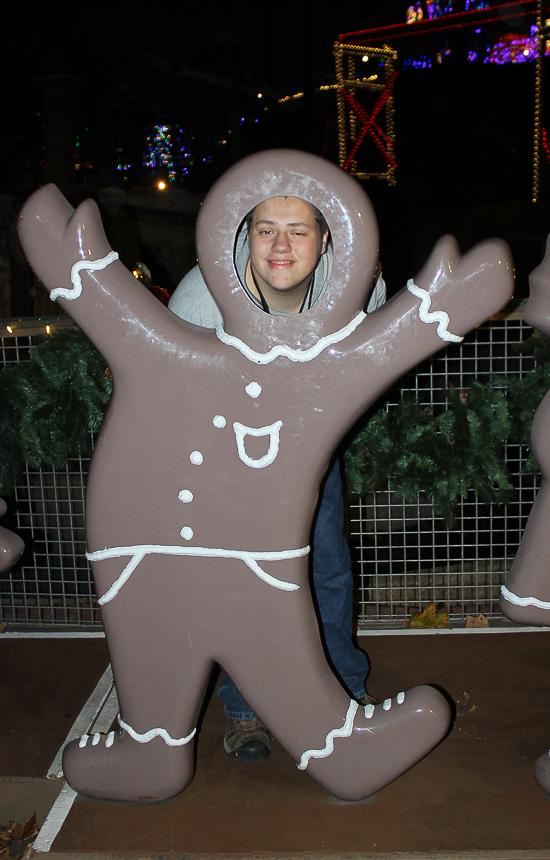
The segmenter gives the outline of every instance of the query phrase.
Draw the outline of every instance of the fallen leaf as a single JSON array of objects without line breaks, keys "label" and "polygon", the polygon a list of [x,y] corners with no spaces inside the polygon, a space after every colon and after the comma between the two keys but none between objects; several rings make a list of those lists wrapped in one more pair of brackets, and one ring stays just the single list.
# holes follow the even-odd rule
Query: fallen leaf
[{"label": "fallen leaf", "polygon": [[489,628],[489,620],[481,613],[476,617],[469,615],[466,616],[466,621],[465,628]]},{"label": "fallen leaf", "polygon": [[36,818],[36,812],[34,812],[25,823],[20,827],[22,828],[21,833],[20,840],[26,840],[32,838],[38,834],[38,830]]},{"label": "fallen leaf", "polygon": [[448,620],[448,612],[438,612],[436,605],[433,601],[421,612],[412,614],[407,622],[400,622],[406,627],[410,629],[442,628],[446,627]]}]

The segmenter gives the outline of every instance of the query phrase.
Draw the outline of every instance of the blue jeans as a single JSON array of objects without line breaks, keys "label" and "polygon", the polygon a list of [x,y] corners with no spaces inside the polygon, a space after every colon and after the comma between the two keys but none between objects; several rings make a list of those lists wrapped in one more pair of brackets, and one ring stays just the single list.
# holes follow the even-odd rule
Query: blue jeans
[{"label": "blue jeans", "polygon": [[[366,654],[357,648],[352,639],[352,619],[353,581],[349,548],[343,531],[344,519],[344,507],[339,463],[337,459],[327,474],[324,485],[321,489],[320,502],[313,532],[312,566],[313,594],[320,621],[320,627],[328,658],[335,672],[352,696],[359,698],[366,694],[365,681],[370,668]],[[233,719],[246,720],[254,719],[255,715],[227,675],[218,690],[218,696],[224,701],[226,714]]]}]

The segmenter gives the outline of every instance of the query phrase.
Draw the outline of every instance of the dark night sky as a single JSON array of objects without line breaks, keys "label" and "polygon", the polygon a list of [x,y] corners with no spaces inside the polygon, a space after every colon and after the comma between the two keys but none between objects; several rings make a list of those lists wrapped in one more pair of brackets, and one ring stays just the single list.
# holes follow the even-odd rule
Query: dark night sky
[{"label": "dark night sky", "polygon": [[[317,85],[334,83],[333,43],[340,33],[404,21],[408,2],[401,0],[335,4],[330,8],[301,3],[271,9],[247,2],[203,4],[166,4],[156,13],[151,3],[143,13],[129,4],[115,3],[103,17],[94,8],[74,7],[69,17],[46,10],[31,16],[26,5],[14,6],[3,22],[2,68],[4,133],[0,138],[0,191],[25,195],[41,181],[39,165],[43,141],[43,102],[36,80],[41,75],[72,75],[78,78],[72,98],[78,133],[90,129],[83,143],[84,156],[94,160],[92,183],[101,186],[117,183],[115,148],[122,145],[127,160],[140,162],[147,127],[159,123],[178,123],[200,138],[205,152],[208,138],[220,138],[236,116],[260,116],[260,121],[237,145],[214,151],[212,166],[184,180],[188,189],[203,192],[233,159],[255,149],[282,145],[322,152],[322,139],[336,111],[332,94],[320,105],[310,96]],[[413,253],[421,257],[436,232],[464,230],[463,246],[487,233],[506,234],[528,229],[523,215],[504,218],[511,201],[530,202],[531,191],[534,64],[501,67],[473,66],[464,60],[425,72],[400,72],[396,87],[397,155],[399,166],[397,189],[368,182],[385,235],[407,235],[406,268]],[[295,112],[278,110],[263,115],[258,109],[257,90],[273,105],[279,97],[303,90],[308,96]],[[475,222],[467,211],[471,206],[494,208]],[[394,251],[385,253],[388,268],[398,256]],[[456,224],[455,209],[467,214]],[[542,196],[547,200],[545,167]],[[536,233],[546,232],[537,222]]]},{"label": "dark night sky", "polygon": [[[149,3],[143,15],[129,4],[115,3],[104,17],[76,5],[69,16],[47,13],[30,16],[27,6],[13,7],[3,22],[3,47],[1,59],[4,96],[3,175],[0,179],[0,192],[6,181],[6,168],[14,156],[28,151],[32,161],[40,140],[40,123],[35,119],[43,104],[36,80],[41,75],[73,75],[83,80],[74,95],[81,124],[92,129],[95,150],[107,134],[110,146],[118,133],[122,145],[150,124],[176,122],[217,135],[236,111],[248,114],[257,107],[252,100],[258,90],[273,100],[301,89],[309,93],[315,85],[335,82],[332,45],[339,33],[404,20],[407,3],[388,0],[370,3],[335,5],[326,11],[300,2],[290,9],[267,10],[247,1],[237,4],[228,12],[228,2],[197,3],[191,12],[189,4],[167,4],[157,16]],[[214,78],[214,84],[192,77],[198,71]]]}]

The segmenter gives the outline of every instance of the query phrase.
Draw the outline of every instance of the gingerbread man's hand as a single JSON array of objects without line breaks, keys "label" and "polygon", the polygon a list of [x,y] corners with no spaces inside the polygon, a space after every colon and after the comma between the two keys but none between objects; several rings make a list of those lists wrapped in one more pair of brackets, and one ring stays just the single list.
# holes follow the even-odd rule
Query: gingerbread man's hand
[{"label": "gingerbread man's hand", "polygon": [[[31,196],[22,209],[19,222],[19,232],[23,248],[30,264],[50,293],[51,298],[59,301],[60,305],[89,336],[100,351],[113,371],[125,366],[125,353],[134,345],[148,342],[155,332],[174,324],[171,313],[136,280],[118,259],[118,254],[111,249],[104,232],[98,208],[94,201],[86,200],[75,211],[55,185],[46,185]],[[186,324],[178,320],[180,328]]]},{"label": "gingerbread man's hand", "polygon": [[51,294],[51,298],[70,301],[79,297],[82,291],[81,272],[86,266],[105,267],[116,260],[118,256],[110,247],[106,238],[97,206],[92,200],[86,200],[75,211],[54,184],[48,184],[37,191],[28,199],[21,211],[18,228],[23,248],[31,266]]},{"label": "gingerbread man's hand", "polygon": [[[513,264],[509,248],[505,242],[495,239],[482,242],[462,256],[455,238],[447,235],[439,240],[425,265],[415,278],[409,280],[407,287],[378,309],[359,327],[349,340],[358,344],[352,358],[352,365],[356,368],[355,385],[365,393],[359,408],[365,409],[380,392],[417,364],[450,343],[461,341],[467,332],[501,310],[511,297],[514,281]],[[376,373],[382,384],[369,393],[365,391],[363,366],[364,361],[370,362],[369,374]],[[354,384],[349,369],[346,376],[348,387],[345,391],[349,398],[349,386]]]},{"label": "gingerbread man's hand", "polygon": [[[0,525],[0,573],[8,572],[20,559],[23,553],[25,545],[22,539],[17,535]],[[4,515],[7,509],[5,501],[0,498],[0,516]]]},{"label": "gingerbread man's hand", "polygon": [[438,336],[445,342],[459,341],[471,329],[485,321],[499,311],[511,298],[514,281],[513,260],[508,246],[503,240],[493,239],[482,242],[462,256],[455,238],[447,235],[439,240],[422,270],[408,285],[408,290],[420,299],[419,315],[422,322],[436,323]]},{"label": "gingerbread man's hand", "polygon": [[550,336],[550,234],[547,239],[545,257],[539,266],[529,275],[530,296],[525,306],[524,313],[524,319],[528,324]]}]

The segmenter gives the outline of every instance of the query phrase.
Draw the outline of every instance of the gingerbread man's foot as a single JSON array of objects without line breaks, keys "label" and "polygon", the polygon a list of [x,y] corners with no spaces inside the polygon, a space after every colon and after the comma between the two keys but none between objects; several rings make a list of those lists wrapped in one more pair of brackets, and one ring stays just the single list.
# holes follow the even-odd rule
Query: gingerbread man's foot
[{"label": "gingerbread man's foot", "polygon": [[175,743],[165,730],[154,729],[144,735],[138,735],[128,726],[124,730],[109,733],[106,737],[98,734],[84,736],[67,744],[63,756],[63,772],[68,783],[76,791],[84,795],[105,800],[136,801],[149,802],[166,800],[180,793],[190,783],[194,773],[193,743],[189,743],[195,732]]},{"label": "gingerbread man's foot", "polygon": [[416,764],[442,740],[449,728],[451,715],[449,704],[441,694],[431,687],[423,686],[398,694],[396,698],[385,700],[381,705],[361,707],[357,702],[351,701],[347,714],[343,714],[344,725],[333,728],[317,747],[304,752],[298,765],[335,796],[343,800],[357,801],[375,793]]},{"label": "gingerbread man's foot", "polygon": [[502,612],[508,619],[520,624],[538,626],[550,626],[550,600],[544,600],[533,594],[529,594],[525,596],[519,596],[508,587],[508,580],[501,589],[500,604],[500,608]]},{"label": "gingerbread man's foot", "polygon": [[534,772],[535,778],[541,788],[548,794],[550,794],[550,751],[539,758],[535,764]]}]

